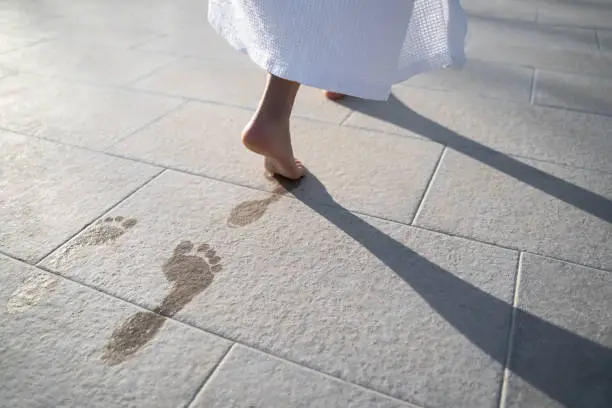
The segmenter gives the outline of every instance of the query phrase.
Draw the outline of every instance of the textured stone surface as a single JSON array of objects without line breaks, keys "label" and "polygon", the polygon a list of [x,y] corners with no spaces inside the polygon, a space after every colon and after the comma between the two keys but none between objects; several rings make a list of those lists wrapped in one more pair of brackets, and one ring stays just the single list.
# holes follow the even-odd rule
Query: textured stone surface
[{"label": "textured stone surface", "polygon": [[180,100],[158,96],[144,95],[126,91],[72,83],[60,80],[47,79],[31,75],[17,75],[0,80],[0,127],[26,134],[94,148],[100,148],[109,145],[175,108],[180,104]]},{"label": "textured stone surface", "polygon": [[11,51],[31,45],[39,41],[38,39],[19,37],[15,36],[11,36],[0,34],[0,54]]},{"label": "textured stone surface", "polygon": [[[500,372],[505,356],[517,255],[511,251],[382,221],[364,220],[346,212],[330,199],[323,203],[311,201],[298,189],[295,193],[303,202],[168,171],[113,210],[111,215],[137,219],[137,224],[111,243],[91,240],[89,230],[45,260],[45,266],[152,309],[166,302],[172,287],[167,281],[170,269],[177,268],[177,276],[199,270],[207,279],[192,300],[176,314],[179,319],[318,370],[425,406],[496,406],[500,382]],[[198,249],[202,242],[215,251],[221,270],[212,277],[210,263]],[[324,196],[323,186],[312,181],[307,185],[311,195]]]},{"label": "textured stone surface", "polygon": [[[266,73],[251,62],[246,62],[215,60],[206,60],[186,59],[175,63],[134,84],[135,88],[151,91],[237,106],[247,107],[253,109],[257,107],[265,82]],[[349,111],[340,105],[329,102],[322,95],[320,91],[312,88],[302,87],[298,95],[294,109],[294,115],[335,123],[339,123],[348,115]]]},{"label": "textured stone surface", "polygon": [[406,408],[415,407],[365,390],[284,361],[241,346],[235,346],[195,400],[192,407],[197,408],[224,408],[228,407],[241,408],[255,407],[278,408],[293,408],[306,407],[319,408],[340,407],[363,408]]},{"label": "textured stone surface", "polygon": [[[100,357],[114,326],[140,310],[133,306],[61,278],[0,256],[0,354],[3,358],[0,373],[0,392],[3,406],[30,408],[47,406],[58,407],[162,407],[185,406],[230,346],[230,342],[171,321],[165,321],[156,339],[121,365],[109,366]],[[26,301],[29,307],[15,308]]]},{"label": "textured stone surface", "polygon": [[468,237],[565,259],[596,267],[612,270],[612,175],[533,161],[514,159],[499,155],[492,155],[482,152],[471,152],[472,157],[450,150],[443,158],[441,165],[416,221],[418,225]]},{"label": "textured stone surface", "polygon": [[[333,125],[304,120],[296,119],[292,122],[293,145],[297,155],[328,187],[329,191],[338,202],[353,210],[407,222],[411,221],[443,148],[437,144],[373,132],[343,128]],[[113,147],[113,152],[162,165],[186,170],[256,188],[272,190],[275,185],[263,176],[262,158],[246,150],[240,141],[240,132],[252,113],[241,109],[193,102]]]},{"label": "textured stone surface", "polygon": [[604,408],[612,406],[612,330],[610,324],[612,317],[612,275],[607,272],[525,254],[522,262],[515,335],[505,407],[577,407]]},{"label": "textured stone surface", "polygon": [[170,56],[137,50],[128,50],[100,44],[93,46],[89,43],[77,41],[54,40],[41,42],[35,45],[19,50],[0,55],[0,64],[25,72],[31,72],[47,76],[64,78],[97,83],[120,85],[130,82],[167,64],[174,59]]},{"label": "textured stone surface", "polygon": [[535,103],[545,105],[591,112],[612,115],[612,78],[604,78],[588,76],[566,74],[553,72],[539,71],[536,76],[535,91]]},{"label": "textured stone surface", "polygon": [[599,30],[598,29],[597,34],[601,48],[606,51],[611,52],[612,52],[612,30]]},{"label": "textured stone surface", "polygon": [[[548,48],[554,50],[598,50],[595,31],[591,29],[546,25],[524,22],[472,17],[470,20],[468,45],[472,47],[498,47],[502,44],[509,46],[526,46],[534,48]],[[503,48],[499,48],[500,54]]]},{"label": "textured stone surface", "polygon": [[612,19],[612,3],[606,0],[601,1],[591,1],[585,3],[584,1],[566,2],[550,2],[547,4],[542,4],[538,6],[538,21],[545,24],[567,25],[572,26],[602,28],[610,28]]},{"label": "textured stone surface", "polygon": [[598,46],[594,30],[552,26],[515,22],[506,22],[502,20],[470,19],[470,31],[466,47],[467,58],[475,58],[502,63],[578,73],[611,76],[612,55],[600,52]]},{"label": "textured stone surface", "polygon": [[537,8],[532,1],[528,2],[501,0],[462,0],[461,5],[467,13],[469,18],[488,18],[501,19],[503,22],[507,20],[519,20],[529,22],[536,22]]},{"label": "textured stone surface", "polygon": [[173,34],[169,34],[140,45],[139,49],[155,52],[161,52],[179,56],[217,58],[245,62],[247,57],[230,46],[222,37],[218,35],[208,23],[197,27],[181,30]]},{"label": "textured stone surface", "polygon": [[0,149],[2,156],[0,163],[0,200],[1,204],[0,217],[0,247],[5,251],[28,260],[37,260],[67,239],[158,172],[154,167],[50,143],[5,132],[0,132]]},{"label": "textured stone surface", "polygon": [[438,70],[416,76],[403,83],[404,85],[481,95],[518,101],[529,102],[531,93],[533,69],[510,66],[476,60],[470,60],[461,70],[451,69]]},{"label": "textured stone surface", "polygon": [[345,122],[349,125],[408,135],[416,134],[459,150],[483,148],[538,159],[587,168],[612,171],[612,140],[609,136],[612,128],[612,118],[590,114],[522,104],[464,94],[421,89],[397,87],[392,98],[387,104],[352,100],[345,103],[358,111]]}]

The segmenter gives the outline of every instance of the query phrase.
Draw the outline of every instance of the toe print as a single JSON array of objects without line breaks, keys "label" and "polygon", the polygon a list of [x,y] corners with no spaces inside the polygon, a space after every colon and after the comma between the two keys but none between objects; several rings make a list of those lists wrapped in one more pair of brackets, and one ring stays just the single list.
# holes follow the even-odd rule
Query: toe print
[{"label": "toe print", "polygon": [[85,246],[96,246],[111,242],[117,239],[137,224],[137,220],[132,218],[125,218],[121,216],[115,217],[108,217],[97,223],[83,234],[78,237],[68,249]]},{"label": "toe print", "polygon": [[221,259],[208,244],[201,244],[196,247],[191,241],[183,241],[176,246],[171,257],[162,266],[162,270],[167,280],[173,284],[171,290],[164,298],[159,306],[154,309],[155,313],[149,312],[137,312],[114,331],[105,348],[102,357],[104,361],[111,365],[120,363],[136,352],[153,338],[164,324],[165,319],[162,315],[172,317],[183,308],[196,296],[201,293],[212,283],[215,273],[221,270]]}]

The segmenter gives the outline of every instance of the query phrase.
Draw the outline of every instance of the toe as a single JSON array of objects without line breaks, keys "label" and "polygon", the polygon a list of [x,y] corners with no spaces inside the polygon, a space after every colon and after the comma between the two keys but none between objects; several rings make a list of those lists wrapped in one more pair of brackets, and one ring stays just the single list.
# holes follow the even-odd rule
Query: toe
[{"label": "toe", "polygon": [[187,253],[193,249],[193,243],[189,241],[184,241],[177,245],[175,249],[175,253],[179,254],[183,254]]}]

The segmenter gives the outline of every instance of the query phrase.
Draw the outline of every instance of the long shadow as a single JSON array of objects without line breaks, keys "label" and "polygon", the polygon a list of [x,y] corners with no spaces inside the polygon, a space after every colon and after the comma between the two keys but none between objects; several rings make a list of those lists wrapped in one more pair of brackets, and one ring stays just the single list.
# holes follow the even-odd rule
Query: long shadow
[{"label": "long shadow", "polygon": [[359,112],[382,120],[413,132],[428,139],[447,146],[558,199],[595,216],[607,222],[612,222],[612,201],[600,195],[533,167],[509,156],[470,139],[427,118],[412,110],[393,95],[386,104],[356,100],[348,100],[342,104]]},{"label": "long shadow", "polygon": [[[481,290],[426,259],[401,243],[380,231],[344,208],[333,199],[319,180],[312,173],[301,187],[289,182],[280,181],[295,197],[355,240],[402,278],[409,285],[443,318],[481,350],[503,366],[506,361],[508,347],[507,340],[513,306]],[[515,316],[516,327],[515,348],[509,369],[534,387],[565,406],[579,408],[612,407],[612,349],[603,346],[550,323],[528,312],[517,308]]]}]

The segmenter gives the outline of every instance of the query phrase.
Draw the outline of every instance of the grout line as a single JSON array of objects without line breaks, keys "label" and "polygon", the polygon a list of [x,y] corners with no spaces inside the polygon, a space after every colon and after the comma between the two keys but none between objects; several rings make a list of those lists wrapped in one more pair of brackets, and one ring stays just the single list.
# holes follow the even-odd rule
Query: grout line
[{"label": "grout line", "polygon": [[[430,226],[415,225],[399,220],[390,218],[380,215],[371,214],[356,210],[350,210],[345,208],[344,210],[354,214],[406,226],[420,230],[444,235],[507,250],[516,251],[520,251],[584,267],[607,271],[612,271],[608,269],[584,264],[568,259],[551,257],[547,255],[535,252],[530,252],[523,248],[486,241],[473,237],[440,229]],[[24,134],[7,129],[0,128],[8,132],[18,134],[25,137],[37,139],[105,155],[111,157],[127,160],[142,164],[153,166],[161,169],[160,174],[167,170],[179,173],[193,176],[258,192],[262,192],[268,194],[272,194],[271,191],[224,179],[171,166],[161,165],[156,163],[114,153],[95,150],[86,147],[59,142],[41,137]],[[580,168],[562,164],[527,158],[526,159],[563,166],[570,168],[576,168],[597,173],[606,174],[611,174],[611,172],[589,169]],[[282,197],[290,199],[297,200],[296,198],[289,194]],[[514,155],[510,157],[522,157]],[[335,207],[327,206],[329,209]],[[416,215],[413,221],[416,221]]]},{"label": "grout line", "polygon": [[[211,330],[199,327],[187,322],[177,319],[176,316],[172,317],[160,314],[141,305],[95,286],[62,274],[44,266],[38,265],[33,265],[21,261],[10,255],[4,255],[8,258],[16,260],[41,271],[55,276],[63,280],[68,281],[76,285],[87,288],[102,295],[144,311],[152,313],[172,322],[207,335],[214,336],[232,343],[226,354],[227,356],[231,350],[238,346],[253,350],[264,355],[301,368],[303,369],[351,386],[400,402],[406,405],[411,405],[415,408],[426,408],[409,401],[402,400],[377,390],[364,385],[354,383],[349,381],[315,369],[293,360],[275,355],[271,352],[259,349],[252,345],[247,344]],[[225,358],[224,356],[218,363],[205,382],[207,382]],[[193,398],[194,400],[199,392],[199,390]]]},{"label": "grout line", "polygon": [[[181,59],[175,56],[172,56],[171,60],[147,72],[127,81],[127,82],[117,85],[121,88],[128,88],[133,85],[152,76],[174,64],[181,60]],[[134,51],[147,52],[140,50],[132,50]]]},{"label": "grout line", "polygon": [[435,179],[441,167],[442,162],[448,150],[448,146],[444,146],[438,158],[430,177],[428,181],[418,204],[417,208],[411,221],[408,225],[413,226],[421,212],[423,208],[425,202],[435,181]]},{"label": "grout line", "polygon": [[194,393],[183,407],[186,408],[190,408],[197,397],[201,393],[203,389],[209,381],[215,374],[231,352],[235,348],[236,344],[235,342],[229,346],[227,351],[226,351],[204,379],[199,387],[197,387]]},{"label": "grout line", "polygon": [[176,106],[165,112],[153,119],[122,136],[118,138],[109,145],[104,146],[104,149],[109,149],[128,139],[133,136],[142,131],[152,126],[158,122],[171,115],[177,112],[190,102],[184,100],[179,102]]},{"label": "grout line", "polygon": [[150,178],[146,180],[141,184],[115,203],[106,208],[102,212],[98,217],[94,217],[91,221],[87,223],[75,233],[69,236],[66,240],[62,241],[59,245],[56,245],[53,249],[42,256],[36,261],[32,263],[37,266],[56,251],[79,235],[90,226],[97,221],[102,218],[107,214],[133,195],[139,191],[148,184],[154,180],[167,170],[162,168]]},{"label": "grout line", "polygon": [[[226,355],[237,346],[240,346],[257,352],[269,357],[314,373],[339,382],[400,402],[408,407],[411,405],[415,408],[426,408],[413,402],[397,398],[367,386],[355,383],[349,381],[315,369],[296,361],[276,355],[271,352],[256,348],[256,347],[228,337],[224,335],[211,330],[199,327],[179,319],[160,314],[128,299],[123,298],[118,295],[106,291],[101,288],[96,287],[72,277],[64,275],[51,269],[41,265],[32,265],[22,261],[10,255],[5,255],[6,257],[16,260],[46,273],[50,274],[79,286],[87,288],[102,295],[144,311],[152,313],[172,322],[199,332],[225,340],[232,343]],[[215,368],[219,366],[225,358],[222,358]],[[212,372],[205,382],[207,382],[213,374]],[[194,397],[195,398],[199,392],[199,390]]]},{"label": "grout line", "polygon": [[350,109],[349,113],[338,123],[338,126],[342,127],[354,114],[356,110]]},{"label": "grout line", "polygon": [[507,351],[502,372],[502,377],[499,392],[498,404],[496,405],[500,408],[505,408],[508,391],[508,384],[510,372],[510,364],[513,354],[514,342],[516,331],[518,304],[518,295],[520,287],[521,275],[523,259],[523,252],[520,252],[517,261],[516,273],[515,277],[513,297],[511,317],[507,340]]},{"label": "grout line", "polygon": [[538,68],[534,67],[530,85],[529,105],[530,104],[534,106],[537,106],[535,102],[536,85],[538,73]]},{"label": "grout line", "polygon": [[385,398],[390,399],[403,404],[408,408],[412,407],[415,408],[425,408],[425,406],[418,405],[417,403],[404,400],[392,396],[356,383],[351,382],[335,376],[325,373],[291,360],[289,360],[261,350],[254,347],[237,342],[236,345],[263,355],[269,358],[283,362],[285,364],[295,366],[302,370],[317,374],[332,381],[350,385],[350,386],[358,388]]}]

